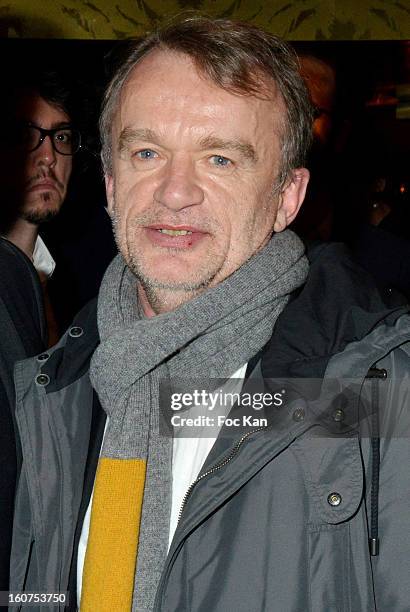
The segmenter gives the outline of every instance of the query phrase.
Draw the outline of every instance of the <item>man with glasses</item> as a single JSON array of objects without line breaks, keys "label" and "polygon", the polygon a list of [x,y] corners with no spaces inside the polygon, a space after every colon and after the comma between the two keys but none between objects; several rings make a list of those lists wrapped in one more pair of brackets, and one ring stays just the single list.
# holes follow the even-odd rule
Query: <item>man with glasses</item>
[{"label": "man with glasses", "polygon": [[13,370],[15,362],[43,351],[47,345],[57,340],[57,328],[47,295],[46,284],[55,266],[54,260],[39,234],[40,226],[58,214],[65,199],[72,168],[72,156],[80,149],[80,133],[72,127],[67,107],[68,94],[52,75],[48,74],[27,82],[7,83],[0,102],[2,125],[0,129],[0,247],[0,590],[7,590],[15,486],[20,470],[20,441],[15,435]]},{"label": "man with glasses", "polygon": [[0,159],[1,163],[0,182],[2,193],[2,235],[21,249],[33,262],[37,270],[49,277],[55,265],[39,234],[39,228],[41,224],[53,218],[60,210],[65,198],[72,168],[72,156],[80,149],[81,143],[80,134],[72,125],[67,109],[67,92],[58,84],[52,75],[48,75],[39,82],[18,88],[9,96],[7,113],[8,119],[0,140]]}]

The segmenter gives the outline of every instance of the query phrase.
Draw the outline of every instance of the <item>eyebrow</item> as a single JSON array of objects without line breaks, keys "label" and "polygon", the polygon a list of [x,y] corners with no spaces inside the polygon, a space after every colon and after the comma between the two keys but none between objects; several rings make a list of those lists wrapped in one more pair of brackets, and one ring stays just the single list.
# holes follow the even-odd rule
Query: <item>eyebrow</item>
[{"label": "eyebrow", "polygon": [[[56,121],[58,122],[53,122],[50,129],[68,129],[68,128],[72,129],[73,127],[72,123],[68,121]],[[40,128],[42,127],[33,121],[24,119],[17,119],[15,123]]]},{"label": "eyebrow", "polygon": [[55,129],[62,128],[60,129],[68,128],[72,128],[73,126],[71,122],[67,121],[63,121],[61,122],[57,122],[53,123],[53,128]]},{"label": "eyebrow", "polygon": [[123,153],[127,146],[139,140],[150,142],[157,144],[159,144],[157,135],[153,130],[144,128],[140,129],[134,129],[129,127],[125,127],[121,132],[118,142],[118,153]]},{"label": "eyebrow", "polygon": [[[225,140],[213,135],[202,138],[199,142],[201,149],[216,149],[222,151],[232,150],[237,151],[246,159],[254,163],[259,159],[253,146],[249,143],[238,140]],[[137,129],[126,127],[120,133],[118,144],[118,153],[122,153],[129,145],[139,140],[150,142],[155,144],[159,144],[159,138],[154,130],[143,128]]]},{"label": "eyebrow", "polygon": [[253,146],[249,143],[238,140],[224,140],[215,136],[208,136],[200,140],[200,146],[204,149],[230,150],[238,151],[242,156],[253,163],[257,162],[258,157]]}]

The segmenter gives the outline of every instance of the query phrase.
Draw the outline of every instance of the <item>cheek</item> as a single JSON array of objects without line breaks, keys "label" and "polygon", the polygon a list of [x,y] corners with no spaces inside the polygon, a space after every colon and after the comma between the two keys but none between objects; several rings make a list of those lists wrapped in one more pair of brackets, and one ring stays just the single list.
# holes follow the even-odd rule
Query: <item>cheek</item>
[{"label": "cheek", "polygon": [[243,235],[246,242],[253,248],[257,249],[271,236],[276,217],[277,205],[277,201],[273,194],[270,182],[264,189],[254,190],[253,198],[248,201],[241,217],[238,221],[241,225]]},{"label": "cheek", "polygon": [[270,222],[274,213],[274,197],[272,194],[272,188],[273,180],[262,180],[258,177],[253,177],[245,184],[236,186],[236,218],[238,222],[244,225],[257,224],[262,226]]},{"label": "cheek", "polygon": [[132,181],[128,177],[121,177],[116,180],[113,194],[114,204],[114,213],[116,222],[117,232],[125,239],[125,235],[133,235],[135,231],[133,221],[137,217],[147,209],[149,209],[152,198],[149,194],[149,190],[147,186],[143,187],[141,183],[136,181],[134,177]]},{"label": "cheek", "polygon": [[115,183],[115,190],[114,194],[116,203],[125,211],[138,209],[149,206],[153,201],[153,194],[155,190],[155,183],[152,177],[142,177],[137,174],[132,173],[119,176]]},{"label": "cheek", "polygon": [[33,155],[30,155],[24,158],[18,158],[14,170],[15,174],[21,173],[23,175],[30,176],[37,173],[37,166]]},{"label": "cheek", "polygon": [[72,162],[71,158],[68,157],[63,159],[59,168],[59,172],[57,172],[57,177],[63,182],[65,189],[67,189],[68,183],[72,170]]}]

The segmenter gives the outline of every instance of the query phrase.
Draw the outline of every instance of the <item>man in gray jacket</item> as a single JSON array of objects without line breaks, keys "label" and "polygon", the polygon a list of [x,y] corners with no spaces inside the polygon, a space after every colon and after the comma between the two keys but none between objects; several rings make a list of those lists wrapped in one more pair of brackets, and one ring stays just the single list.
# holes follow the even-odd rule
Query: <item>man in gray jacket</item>
[{"label": "man in gray jacket", "polygon": [[[300,240],[287,229],[302,204],[309,176],[302,163],[311,137],[311,106],[293,53],[281,40],[249,25],[195,18],[169,25],[136,44],[108,87],[100,123],[108,203],[120,252],[105,274],[97,302],[80,313],[61,342],[38,361],[21,362],[16,372],[17,412],[25,465],[17,500],[12,566],[12,589],[55,593],[70,588],[71,606],[85,611],[271,612],[408,610],[410,593],[405,566],[410,550],[407,510],[410,497],[409,444],[391,438],[406,430],[410,323],[404,309],[387,308],[364,274],[336,247],[315,250],[309,263]],[[262,376],[265,406],[263,418],[241,401],[246,391]],[[162,390],[172,387],[171,404],[198,408],[195,418],[169,415]],[[217,418],[211,417],[210,400],[237,396],[236,408],[221,400]],[[218,380],[207,390],[196,385],[202,379]],[[379,430],[388,431],[389,439],[381,446]],[[166,434],[169,421],[174,425],[174,438]],[[97,401],[107,416],[104,428]],[[398,386],[390,373],[404,377]],[[401,560],[392,567],[395,553]]]}]

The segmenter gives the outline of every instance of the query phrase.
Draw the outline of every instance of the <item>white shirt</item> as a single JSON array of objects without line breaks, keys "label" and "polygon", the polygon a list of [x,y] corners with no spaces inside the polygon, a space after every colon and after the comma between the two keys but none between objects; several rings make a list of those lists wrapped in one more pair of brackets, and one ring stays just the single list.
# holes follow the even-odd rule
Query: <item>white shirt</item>
[{"label": "white shirt", "polygon": [[38,235],[36,241],[34,249],[32,258],[33,264],[37,271],[42,273],[48,278],[50,278],[54,271],[56,265],[54,260],[40,235]]},{"label": "white shirt", "polygon": [[[168,549],[172,541],[177,525],[184,497],[190,486],[197,478],[205,461],[217,438],[221,426],[212,428],[213,437],[206,437],[206,431],[198,431],[198,437],[175,437],[173,441],[172,474],[172,495],[169,538]],[[82,577],[90,524],[93,493],[84,518],[78,549],[77,570],[77,602],[81,602]],[[247,362],[232,375],[223,388],[224,392],[240,393],[247,366]],[[218,414],[229,413],[231,406],[218,407]],[[108,424],[107,418],[104,435]]]},{"label": "white shirt", "polygon": [[[173,441],[172,480],[172,496],[169,541],[168,548],[170,547],[177,525],[179,519],[179,515],[185,495],[191,485],[197,478],[206,459],[216,440],[222,425],[218,427],[215,425],[212,429],[213,437],[207,437],[207,431],[198,431],[198,437],[175,437]],[[227,383],[223,388],[224,393],[230,392],[235,393],[241,391],[244,377],[246,372],[247,364],[245,364],[235,372]],[[232,407],[229,405],[225,407],[218,406],[218,410],[212,412],[227,415]]]},{"label": "white shirt", "polygon": [[[54,271],[56,264],[48,249],[45,244],[40,235],[38,235],[35,244],[32,259],[33,264],[38,273],[42,273],[47,277],[45,278],[50,278]],[[7,237],[6,240],[10,240]]]}]

